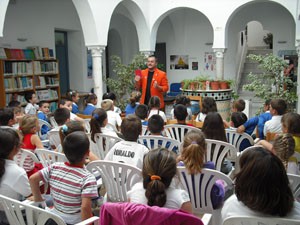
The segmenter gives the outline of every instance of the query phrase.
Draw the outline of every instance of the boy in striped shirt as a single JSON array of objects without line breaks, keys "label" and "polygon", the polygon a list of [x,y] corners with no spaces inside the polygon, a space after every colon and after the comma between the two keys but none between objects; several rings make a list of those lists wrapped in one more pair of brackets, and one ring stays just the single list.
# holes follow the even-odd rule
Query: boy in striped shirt
[{"label": "boy in striped shirt", "polygon": [[50,185],[50,192],[53,198],[54,208],[50,210],[64,219],[67,224],[73,224],[78,223],[92,216],[91,199],[98,197],[98,195],[95,177],[88,171],[84,167],[85,160],[89,154],[89,140],[85,133],[80,131],[69,134],[64,140],[63,145],[64,152],[69,162],[63,163],[61,162],[55,163],[48,167],[41,170],[30,177],[30,183],[35,202],[44,202],[39,187],[39,181],[48,182]]}]

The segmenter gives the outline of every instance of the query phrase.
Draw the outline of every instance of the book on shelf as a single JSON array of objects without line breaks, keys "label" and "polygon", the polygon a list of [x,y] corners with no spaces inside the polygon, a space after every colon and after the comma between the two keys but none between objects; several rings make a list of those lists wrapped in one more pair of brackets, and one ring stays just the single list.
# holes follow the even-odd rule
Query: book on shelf
[{"label": "book on shelf", "polygon": [[35,59],[35,55],[33,49],[23,49],[24,54],[25,58],[25,59],[30,60],[34,60]]},{"label": "book on shelf", "polygon": [[29,89],[33,89],[32,78],[28,77],[14,77],[10,78],[5,78],[4,81],[4,86],[6,91],[20,91]]},{"label": "book on shelf", "polygon": [[14,62],[6,61],[4,64],[4,76],[11,75],[32,75],[33,73],[32,63],[30,62]]},{"label": "book on shelf", "polygon": [[48,90],[40,90],[36,91],[36,93],[40,101],[54,100],[58,99],[58,95],[56,90],[46,89]]},{"label": "book on shelf", "polygon": [[30,46],[26,48],[29,49],[33,51],[34,55],[34,59],[41,59],[40,51],[40,47],[38,46]]},{"label": "book on shelf", "polygon": [[4,48],[0,48],[0,59],[7,59],[6,53]]}]

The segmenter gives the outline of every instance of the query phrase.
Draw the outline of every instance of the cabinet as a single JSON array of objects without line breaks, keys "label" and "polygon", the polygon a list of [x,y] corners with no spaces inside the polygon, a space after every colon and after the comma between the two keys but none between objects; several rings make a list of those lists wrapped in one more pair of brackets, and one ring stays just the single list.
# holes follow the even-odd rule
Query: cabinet
[{"label": "cabinet", "polygon": [[0,107],[5,107],[12,100],[18,100],[22,105],[26,105],[26,102],[24,98],[24,93],[28,91],[34,91],[40,101],[46,101],[50,103],[50,110],[54,111],[57,107],[60,96],[58,61],[54,59],[40,60],[20,60],[4,59],[0,61],[0,97]]}]

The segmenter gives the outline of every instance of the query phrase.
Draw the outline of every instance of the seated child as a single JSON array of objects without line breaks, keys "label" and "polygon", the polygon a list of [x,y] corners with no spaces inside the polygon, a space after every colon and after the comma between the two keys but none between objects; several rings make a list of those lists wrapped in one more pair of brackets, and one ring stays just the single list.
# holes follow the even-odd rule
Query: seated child
[{"label": "seated child", "polygon": [[[40,101],[39,104],[39,110],[37,114],[37,117],[40,119],[45,121],[49,123],[48,117],[47,116],[49,112],[49,103],[44,101]],[[42,135],[46,135],[49,130],[50,130],[48,126],[44,125],[41,127],[41,131]]]},{"label": "seated child", "polygon": [[[243,99],[238,99],[232,102],[231,113],[237,112],[241,112],[244,111],[246,103],[245,102]],[[225,128],[229,128],[231,125],[231,123],[226,121],[227,120],[223,120],[225,127]],[[250,133],[249,135],[251,135]]]},{"label": "seated child", "polygon": [[67,95],[67,98],[72,101],[72,111],[70,111],[74,114],[78,114],[79,113],[79,109],[77,104],[80,98],[78,92],[75,90],[69,90],[66,95]]},{"label": "seated child", "polygon": [[300,125],[299,127],[300,121],[300,115],[296,113],[291,113],[291,112],[283,115],[281,120],[282,126],[282,132],[285,133],[289,133],[294,136],[293,137],[295,142],[295,151],[299,153],[300,153]]},{"label": "seated child", "polygon": [[91,198],[98,198],[97,186],[95,177],[84,167],[86,157],[89,155],[89,140],[86,134],[80,131],[77,131],[70,134],[64,139],[63,146],[64,152],[69,162],[59,162],[55,163],[33,175],[30,179],[30,182],[35,202],[43,202],[44,200],[39,189],[39,185],[40,181],[49,183],[50,187],[50,192],[53,198],[54,208],[50,211],[60,216],[68,224],[75,224],[92,217]]},{"label": "seated child", "polygon": [[150,112],[149,110],[148,120],[152,115],[156,114],[160,115],[163,119],[166,124],[167,120],[166,116],[164,112],[160,110],[160,105],[161,105],[159,97],[155,96],[152,96],[149,101],[149,106]]},{"label": "seated child", "polygon": [[13,127],[15,123],[15,116],[12,108],[2,108],[4,109],[0,109],[0,128],[13,128]]},{"label": "seated child", "polygon": [[125,109],[126,116],[130,114],[134,114],[136,109],[139,104],[140,99],[141,97],[141,93],[138,91],[134,91],[131,93],[130,100],[129,98],[130,103],[128,103]]},{"label": "seated child", "polygon": [[122,112],[120,108],[116,106],[116,99],[117,99],[115,94],[112,92],[108,93],[103,94],[102,99],[102,100],[109,99],[113,101],[113,107],[114,105],[113,109],[114,107],[113,111],[116,113],[121,114]]},{"label": "seated child", "polygon": [[38,105],[36,104],[38,101],[38,100],[35,93],[33,92],[26,92],[24,96],[24,97],[27,102],[27,104],[25,108],[25,114],[36,115],[38,109]]},{"label": "seated child", "polygon": [[115,112],[114,111],[114,106],[113,101],[109,99],[106,99],[101,102],[101,108],[105,110],[107,113],[107,115],[108,123],[114,126],[118,129],[121,126],[122,120],[119,114]]},{"label": "seated child", "polygon": [[184,125],[193,126],[192,124],[188,124],[187,125],[186,120],[188,116],[188,112],[186,106],[185,106],[181,104],[177,104],[174,108],[174,117],[177,121],[177,124]]},{"label": "seated child", "polygon": [[217,106],[215,101],[214,98],[210,97],[204,97],[202,103],[201,112],[197,115],[196,120],[198,122],[204,122],[206,115],[210,112],[217,112]]},{"label": "seated child", "polygon": [[121,132],[124,138],[124,141],[121,141],[115,144],[110,151],[106,154],[105,160],[107,160],[119,162],[123,162],[137,167],[141,169],[143,164],[143,158],[145,154],[149,151],[144,145],[137,143],[137,140],[142,130],[142,125],[140,120],[137,116],[133,115],[129,115],[129,116],[124,118],[121,125]]},{"label": "seated child", "polygon": [[190,103],[190,99],[187,97],[183,95],[177,95],[175,99],[175,103],[173,108],[170,113],[171,115],[171,119],[175,119],[174,114],[174,109],[176,105],[180,104],[186,106],[188,115],[187,116],[187,120],[192,120],[192,114],[193,116],[191,108],[188,107],[188,106]]},{"label": "seated child", "polygon": [[73,113],[72,112],[72,101],[71,101],[67,99],[61,99],[59,102],[59,108],[65,108],[69,110],[70,112],[70,120],[74,120],[77,121],[84,123],[84,120],[81,118],[77,116]]},{"label": "seated child", "polygon": [[88,97],[87,95],[85,102],[86,100],[86,106],[83,112],[84,115],[91,115],[92,113],[96,108],[97,102],[98,102],[97,97],[95,94],[91,93],[89,93]]},{"label": "seated child", "polygon": [[141,105],[138,105],[135,111],[135,115],[139,118],[141,119],[142,125],[143,125],[147,126],[148,124],[147,118],[148,114],[148,106],[144,104],[139,104]]}]

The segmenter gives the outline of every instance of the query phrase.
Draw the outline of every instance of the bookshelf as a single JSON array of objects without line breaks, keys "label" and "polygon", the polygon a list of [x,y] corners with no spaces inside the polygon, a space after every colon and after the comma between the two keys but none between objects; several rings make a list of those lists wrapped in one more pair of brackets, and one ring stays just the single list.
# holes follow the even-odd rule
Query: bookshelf
[{"label": "bookshelf", "polygon": [[57,108],[58,101],[60,97],[60,93],[58,63],[57,59],[37,59],[33,60],[25,59],[1,59],[0,62],[0,107],[4,107],[7,106],[8,102],[14,99],[19,101],[25,105],[24,93],[27,91],[34,91],[40,101],[48,101],[50,104],[50,110],[53,111]]}]

